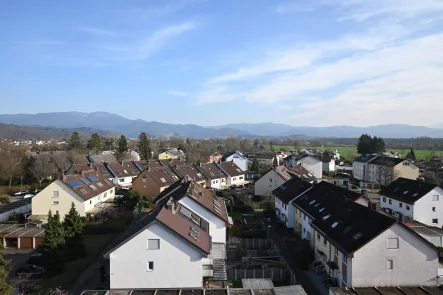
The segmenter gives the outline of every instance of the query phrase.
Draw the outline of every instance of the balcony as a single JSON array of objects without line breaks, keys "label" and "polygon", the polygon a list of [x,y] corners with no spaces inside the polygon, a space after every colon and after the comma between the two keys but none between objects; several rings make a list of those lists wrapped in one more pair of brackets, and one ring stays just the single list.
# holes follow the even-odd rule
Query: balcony
[{"label": "balcony", "polygon": [[202,273],[202,277],[213,277],[214,274],[212,269],[203,269]]}]

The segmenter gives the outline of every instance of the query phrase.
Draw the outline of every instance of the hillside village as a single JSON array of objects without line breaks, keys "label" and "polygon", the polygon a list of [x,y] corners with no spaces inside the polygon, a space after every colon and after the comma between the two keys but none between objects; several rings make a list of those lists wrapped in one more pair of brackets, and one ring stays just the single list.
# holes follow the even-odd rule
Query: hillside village
[{"label": "hillside village", "polygon": [[[125,138],[120,138],[115,149],[105,150],[100,138],[91,137],[87,143],[88,154],[83,156],[76,133],[66,142],[68,149],[64,151],[47,151],[30,154],[27,166],[29,173],[25,181],[37,181],[40,185],[34,190],[21,190],[1,199],[0,230],[5,258],[10,260],[11,281],[24,293],[61,286],[73,294],[114,294],[112,290],[127,290],[127,295],[140,289],[159,290],[219,290],[255,290],[265,283],[275,294],[288,285],[313,295],[340,292],[341,288],[374,288],[422,290],[436,290],[442,281],[443,269],[440,258],[443,241],[443,206],[439,205],[443,197],[443,186],[423,178],[423,163],[414,161],[412,148],[406,157],[393,152],[375,151],[364,145],[357,147],[372,152],[347,160],[337,150],[327,151],[305,148],[288,151],[215,151],[193,163],[189,155],[193,151],[184,140],[174,148],[161,148],[154,154],[152,150],[152,139],[142,133],[135,146],[130,149]],[[16,151],[17,145],[3,145],[2,155]],[[25,269],[19,261],[27,261],[34,269]],[[77,263],[83,266],[76,273],[71,266]],[[428,161],[438,168],[438,157]]]}]

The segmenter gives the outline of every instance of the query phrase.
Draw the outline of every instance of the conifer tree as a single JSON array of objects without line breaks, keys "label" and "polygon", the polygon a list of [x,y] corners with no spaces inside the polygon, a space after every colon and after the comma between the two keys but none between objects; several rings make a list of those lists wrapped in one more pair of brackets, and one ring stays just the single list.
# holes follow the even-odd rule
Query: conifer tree
[{"label": "conifer tree", "polygon": [[[8,273],[5,268],[7,264],[7,260],[6,262],[0,252],[0,288],[1,294],[12,294],[13,288],[13,287],[9,285],[7,281],[8,277]],[[4,249],[3,248],[3,246],[1,242],[0,243],[0,250]]]},{"label": "conifer tree", "polygon": [[83,221],[81,217],[77,211],[76,210],[74,203],[72,202],[71,208],[68,213],[67,215],[66,213],[63,223],[64,235],[66,240],[72,239],[77,237],[82,233],[83,227]]}]

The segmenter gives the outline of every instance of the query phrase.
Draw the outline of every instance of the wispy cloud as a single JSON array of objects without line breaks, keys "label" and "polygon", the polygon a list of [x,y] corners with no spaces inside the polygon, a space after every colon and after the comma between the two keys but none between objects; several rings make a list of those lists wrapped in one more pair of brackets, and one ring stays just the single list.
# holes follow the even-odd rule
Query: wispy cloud
[{"label": "wispy cloud", "polygon": [[[216,103],[239,99],[254,104],[289,104],[293,101],[298,101],[293,120],[314,120],[316,124],[330,125],[329,119],[334,117],[334,124],[370,125],[374,119],[373,113],[377,113],[378,123],[403,122],[406,115],[411,124],[428,125],[440,122],[436,109],[443,110],[443,100],[437,98],[441,96],[443,85],[443,65],[443,31],[431,27],[440,22],[443,14],[443,2],[439,0],[414,1],[410,0],[319,0],[313,1],[315,6],[327,5],[330,10],[345,11],[335,20],[350,22],[348,30],[335,39],[311,43],[296,44],[291,48],[272,54],[264,54],[261,62],[256,63],[252,62],[233,71],[209,78],[204,85],[204,90],[197,97],[198,103]],[[279,6],[276,12],[285,13],[298,9],[299,1],[290,1]],[[363,23],[364,30],[354,28],[351,23]],[[307,97],[318,97],[314,100],[308,100]],[[436,114],[431,119],[428,114]]]},{"label": "wispy cloud", "polygon": [[188,31],[196,28],[195,24],[191,22],[187,22],[189,23],[184,23],[176,25],[172,25],[168,26],[156,31],[147,38],[141,42],[138,48],[138,57],[142,59],[146,59],[150,57],[154,52],[158,50],[167,42],[174,38],[179,36],[184,33]]},{"label": "wispy cloud", "polygon": [[171,91],[166,91],[167,94],[174,96],[183,97],[188,95],[188,93],[180,91],[175,91],[169,90]]},{"label": "wispy cloud", "polygon": [[106,29],[88,26],[80,26],[76,27],[76,30],[90,34],[97,35],[102,35],[109,36],[116,35],[116,33],[112,31]]}]

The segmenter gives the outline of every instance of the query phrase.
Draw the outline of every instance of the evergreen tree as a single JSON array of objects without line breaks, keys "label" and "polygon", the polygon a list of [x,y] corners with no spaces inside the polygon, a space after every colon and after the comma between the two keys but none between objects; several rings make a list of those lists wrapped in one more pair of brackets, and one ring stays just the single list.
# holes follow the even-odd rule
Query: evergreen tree
[{"label": "evergreen tree", "polygon": [[251,165],[250,170],[252,171],[259,172],[259,163],[257,159],[258,158],[254,158],[254,159]]},{"label": "evergreen tree", "polygon": [[260,145],[260,141],[257,139],[255,139],[254,141],[254,145],[253,143],[254,147],[259,147]]},{"label": "evergreen tree", "polygon": [[120,160],[124,159],[126,152],[127,154],[128,147],[128,143],[127,138],[123,135],[122,134],[118,141],[117,154],[117,156],[119,159]]},{"label": "evergreen tree", "polygon": [[369,135],[365,134],[362,134],[359,139],[357,146],[357,152],[360,154],[369,154],[373,153],[373,146],[372,139]]},{"label": "evergreen tree", "polygon": [[[6,262],[0,252],[0,294],[12,294],[13,287],[8,284],[8,273],[5,268],[7,264],[7,260]],[[1,242],[0,243],[0,250],[4,249],[3,248],[3,246]]]},{"label": "evergreen tree", "polygon": [[407,155],[406,158],[410,159],[411,160],[415,161],[416,159],[415,153],[411,145],[410,150]]},{"label": "evergreen tree", "polygon": [[58,212],[53,216],[51,211],[48,212],[48,218],[45,230],[45,237],[41,249],[43,256],[44,265],[48,270],[50,272],[56,273],[61,271],[63,267],[63,256],[62,252],[65,241],[63,228],[60,220],[60,216]]},{"label": "evergreen tree", "polygon": [[149,160],[151,157],[151,153],[152,149],[151,148],[151,144],[150,140],[145,132],[142,132],[139,136],[138,149],[142,160]]},{"label": "evergreen tree", "polygon": [[79,214],[76,210],[74,203],[72,202],[71,208],[68,213],[67,215],[66,213],[63,223],[64,235],[67,240],[70,239],[76,238],[82,233],[83,227],[83,221]]},{"label": "evergreen tree", "polygon": [[70,150],[79,149],[81,148],[81,142],[80,137],[78,132],[73,132],[69,140],[69,148]]},{"label": "evergreen tree", "polygon": [[381,153],[385,151],[385,145],[386,147],[384,140],[382,138],[374,136],[372,139],[373,153]]},{"label": "evergreen tree", "polygon": [[93,133],[88,141],[87,146],[88,149],[98,153],[103,151],[103,143],[99,134],[97,133]]}]

